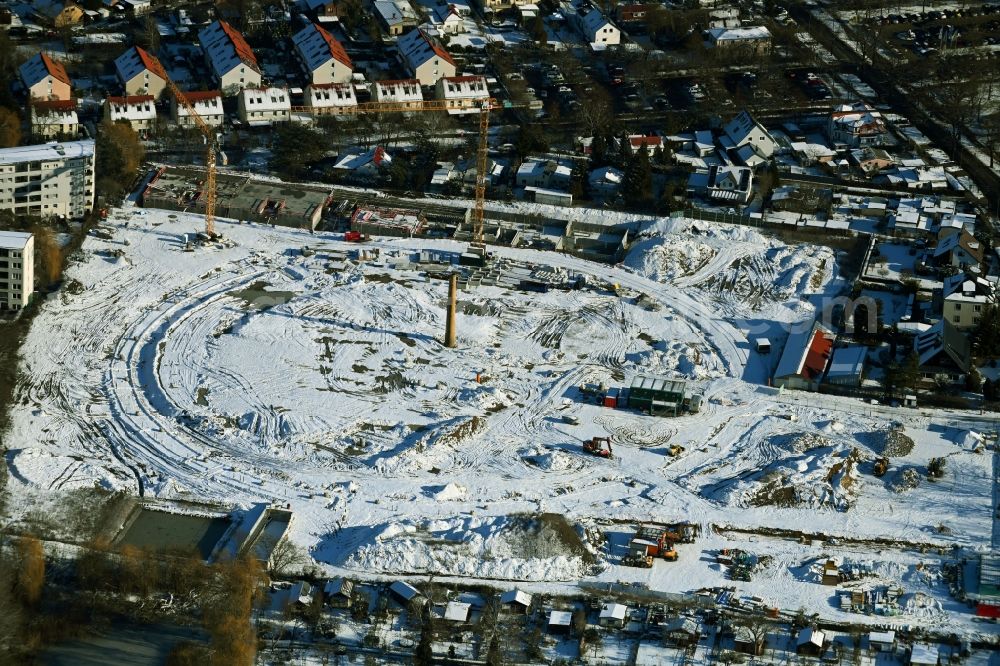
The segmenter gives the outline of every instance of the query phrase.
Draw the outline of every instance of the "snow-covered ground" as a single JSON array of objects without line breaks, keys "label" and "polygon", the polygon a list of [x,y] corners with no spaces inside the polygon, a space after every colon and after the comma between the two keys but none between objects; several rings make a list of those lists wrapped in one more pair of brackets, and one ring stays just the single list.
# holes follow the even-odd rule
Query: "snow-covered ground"
[{"label": "snow-covered ground", "polygon": [[[655,220],[620,267],[612,267],[553,253],[496,247],[496,253],[513,261],[589,277],[590,288],[574,292],[523,293],[487,286],[459,294],[458,348],[442,346],[447,286],[408,262],[417,249],[463,250],[451,240],[379,240],[380,259],[331,264],[329,253],[357,249],[332,235],[222,222],[223,244],[184,253],[183,236],[199,228],[199,217],[132,208],[112,214],[113,240],[86,239],[82,260],[67,269],[67,287],[44,305],[23,347],[25,379],[13,409],[8,458],[15,515],[58,500],[59,491],[96,484],[165,498],[212,500],[244,506],[267,500],[292,506],[292,537],[329,571],[361,576],[418,574],[519,581],[540,589],[565,590],[581,580],[639,580],[658,590],[683,591],[731,582],[702,548],[730,547],[749,538],[715,531],[710,525],[787,529],[859,539],[890,539],[905,543],[987,547],[991,531],[992,459],[967,431],[985,429],[975,416],[876,409],[846,398],[778,394],[764,386],[789,328],[813,317],[819,300],[841,290],[835,253],[819,246],[788,246],[750,229],[683,220]],[[706,398],[700,414],[659,419],[584,403],[576,387],[586,381],[624,387],[639,371],[683,378]],[[746,587],[784,606],[835,615],[829,590],[809,579],[809,564],[830,552],[773,539],[774,569]],[[705,525],[705,540],[682,548],[682,561],[648,569],[623,568],[618,561],[632,521],[684,519]],[[839,556],[872,561],[906,586],[923,558],[906,550],[854,544]],[[907,481],[935,456],[948,456],[946,479],[909,488]],[[540,513],[563,514],[580,528],[577,542],[528,519]],[[595,435],[612,437],[615,458],[606,460],[583,454],[579,442]],[[896,420],[913,441],[912,450],[886,453],[887,432]],[[752,352],[752,340],[764,334],[776,343],[769,357]],[[874,458],[892,454],[890,473],[880,479],[871,474]],[[959,611],[941,584],[928,587],[949,610]],[[940,625],[952,614],[911,620]],[[673,443],[686,449],[678,458],[666,454]]]}]

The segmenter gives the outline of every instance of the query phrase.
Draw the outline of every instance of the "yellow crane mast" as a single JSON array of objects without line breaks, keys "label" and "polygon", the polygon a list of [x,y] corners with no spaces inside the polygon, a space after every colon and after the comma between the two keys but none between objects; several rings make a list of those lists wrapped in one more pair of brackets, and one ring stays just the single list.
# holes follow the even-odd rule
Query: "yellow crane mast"
[{"label": "yellow crane mast", "polygon": [[[486,188],[488,148],[488,135],[490,112],[494,109],[503,108],[496,99],[488,97],[451,100],[431,100],[400,102],[368,102],[349,107],[338,108],[337,113],[341,115],[362,115],[380,113],[442,112],[470,110],[477,110],[479,115],[479,132],[476,163],[477,167],[475,190],[475,201],[472,218],[473,224],[472,249],[485,257],[485,245],[483,238],[485,192]],[[299,113],[315,115],[322,114],[323,109],[305,106],[292,107],[292,113]]]},{"label": "yellow crane mast", "polygon": [[215,213],[216,187],[216,155],[217,145],[215,131],[198,113],[187,97],[168,76],[166,80],[168,86],[179,105],[183,106],[203,135],[206,145],[206,181],[204,190],[205,202],[205,232],[210,239],[215,237],[214,221]]}]

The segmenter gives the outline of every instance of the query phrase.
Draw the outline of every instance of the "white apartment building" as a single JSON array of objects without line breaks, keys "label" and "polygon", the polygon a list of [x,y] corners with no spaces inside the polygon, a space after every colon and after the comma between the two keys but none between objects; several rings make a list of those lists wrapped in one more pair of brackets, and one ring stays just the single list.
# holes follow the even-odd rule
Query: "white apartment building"
[{"label": "white apartment building", "polygon": [[33,135],[49,139],[57,139],[61,137],[76,138],[79,133],[80,128],[75,100],[53,100],[45,101],[39,100],[31,103],[30,112],[31,131]]},{"label": "white apartment building", "polygon": [[311,109],[313,114],[320,115],[335,115],[345,113],[350,109],[357,106],[358,102],[353,85],[349,83],[331,83],[329,84],[315,84],[307,86],[305,92],[305,105]]},{"label": "white apartment building", "polygon": [[262,77],[261,70],[255,55],[242,34],[225,21],[219,20],[204,28],[199,33],[199,41],[207,62],[220,88],[224,91],[229,88],[243,88],[260,86]]},{"label": "white apartment building", "polygon": [[342,44],[326,30],[317,24],[310,24],[294,35],[293,42],[297,55],[308,73],[312,84],[345,83],[352,79],[352,62]]},{"label": "white apartment building", "polygon": [[371,84],[371,93],[373,101],[384,102],[396,102],[408,108],[419,108],[423,101],[423,97],[420,82],[415,79],[405,79],[401,80],[390,80],[376,81]]},{"label": "white apartment building", "polygon": [[16,215],[83,217],[94,208],[94,171],[95,141],[87,140],[43,144],[0,149],[0,209],[9,209]]},{"label": "white apartment building", "polygon": [[111,122],[128,122],[135,131],[145,133],[155,128],[157,117],[154,95],[136,95],[138,96],[110,97],[105,100],[104,117]]},{"label": "white apartment building", "polygon": [[286,122],[290,120],[291,106],[290,99],[287,89],[273,87],[258,89],[243,89],[238,99],[238,113],[241,120],[251,126],[261,126],[268,125],[278,122]]},{"label": "white apartment building", "polygon": [[34,239],[31,233],[7,231],[0,231],[0,310],[19,310],[27,305],[33,291],[34,279],[33,275],[34,247]]},{"label": "white apartment building", "polygon": [[[182,93],[184,97],[206,124],[212,127],[222,126],[224,119],[224,114],[221,91],[188,91]],[[179,104],[176,98],[171,98],[171,117],[174,123],[183,127],[194,127],[196,123],[195,119],[191,116],[183,104]]]},{"label": "white apartment building", "polygon": [[436,98],[448,101],[448,113],[452,115],[479,113],[479,107],[474,103],[478,100],[485,100],[490,97],[485,76],[471,76],[444,77],[438,80],[436,87]]}]

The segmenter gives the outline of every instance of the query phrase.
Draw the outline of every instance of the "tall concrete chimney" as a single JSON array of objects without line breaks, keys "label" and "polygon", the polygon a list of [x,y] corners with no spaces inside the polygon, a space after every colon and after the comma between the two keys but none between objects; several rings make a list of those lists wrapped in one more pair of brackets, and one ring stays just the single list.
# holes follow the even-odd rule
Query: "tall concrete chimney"
[{"label": "tall concrete chimney", "polygon": [[449,286],[449,300],[446,324],[445,341],[445,346],[451,348],[456,347],[456,315],[457,293],[457,286],[458,276],[454,272],[450,277]]}]

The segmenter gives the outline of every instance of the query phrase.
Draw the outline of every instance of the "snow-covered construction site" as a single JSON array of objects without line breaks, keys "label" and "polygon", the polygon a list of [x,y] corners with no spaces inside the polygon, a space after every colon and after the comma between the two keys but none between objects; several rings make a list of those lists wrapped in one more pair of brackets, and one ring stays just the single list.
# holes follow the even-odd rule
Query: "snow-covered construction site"
[{"label": "snow-covered construction site", "polygon": [[[8,453],[14,514],[54,503],[61,492],[95,485],[181,506],[208,502],[237,517],[266,503],[291,513],[287,538],[305,550],[326,574],[364,578],[449,577],[556,593],[579,591],[581,585],[634,581],[656,591],[680,593],[731,585],[778,608],[799,609],[846,621],[885,621],[850,611],[820,581],[825,561],[910,594],[899,604],[908,624],[970,628],[975,609],[955,599],[943,572],[956,546],[969,558],[990,547],[993,527],[994,424],[976,414],[875,406],[850,398],[775,390],[767,385],[785,339],[798,323],[812,321],[822,301],[843,291],[837,252],[821,245],[788,245],[751,229],[678,219],[649,220],[623,262],[612,267],[553,252],[496,247],[487,269],[457,266],[465,246],[450,240],[378,239],[351,244],[338,234],[220,221],[221,241],[190,247],[186,239],[200,229],[202,218],[179,212],[130,208],[114,210],[67,271],[65,288],[43,306],[22,349],[24,374],[11,415],[11,442],[30,443]],[[624,565],[637,524],[681,522],[699,526],[698,540],[677,545],[677,561],[656,560],[651,568]],[[635,381],[644,377],[669,380],[676,390],[676,416],[654,416],[621,402]],[[461,270],[455,347],[444,346],[450,271]],[[739,580],[715,554],[734,549],[759,556]],[[933,457],[947,460],[946,474],[935,481],[925,471]],[[775,346],[768,355],[753,343],[764,336]],[[888,470],[872,473],[880,458],[888,458]],[[608,448],[584,449],[596,437]]]}]

